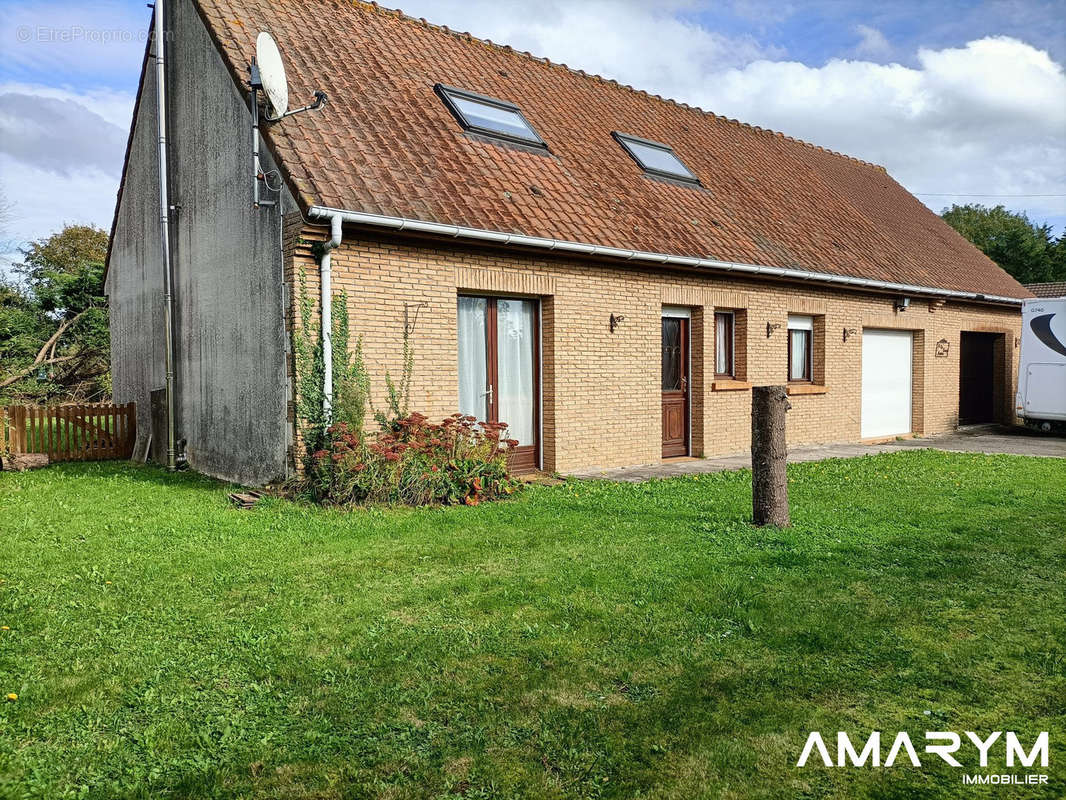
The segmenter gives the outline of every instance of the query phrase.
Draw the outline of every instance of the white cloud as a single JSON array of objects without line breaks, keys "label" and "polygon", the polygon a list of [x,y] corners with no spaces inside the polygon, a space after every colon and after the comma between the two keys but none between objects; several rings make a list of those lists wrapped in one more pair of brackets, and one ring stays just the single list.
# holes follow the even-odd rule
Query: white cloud
[{"label": "white cloud", "polygon": [[882,32],[875,28],[860,23],[856,27],[856,31],[860,36],[860,41],[856,48],[856,54],[873,58],[882,59],[892,54],[892,46]]},{"label": "white cloud", "polygon": [[722,69],[780,55],[780,51],[763,47],[751,36],[730,37],[709,30],[677,16],[695,5],[690,2],[645,3],[638,0],[588,0],[584,2],[505,0],[498,2],[458,0],[416,0],[402,3],[406,13],[514,47],[659,94],[673,96],[692,90],[693,83]]},{"label": "white cloud", "polygon": [[[704,108],[787,133],[880,164],[912,191],[945,193],[1066,194],[1066,74],[1047,54],[1019,41],[1000,37],[972,41],[962,48],[918,51],[918,68],[837,59],[817,68],[793,62],[759,61],[724,73],[691,98]],[[1020,199],[1003,203],[1031,209],[1036,215],[1053,216],[1066,214],[1066,200],[1059,198]],[[925,198],[936,210],[951,202],[953,197]]]},{"label": "white cloud", "polygon": [[91,3],[32,1],[0,4],[0,54],[6,81],[0,84],[0,188],[12,206],[11,219],[0,246],[0,274],[19,258],[12,245],[47,236],[68,223],[92,223],[107,229],[110,224],[134,98],[131,93],[109,87],[135,85],[145,46],[150,11],[141,4],[110,0]]},{"label": "white cloud", "polygon": [[33,91],[6,91],[0,88],[0,153],[35,167],[66,175],[92,168],[116,177],[120,173],[122,156],[127,137],[124,127],[108,121],[95,110],[95,106],[85,98],[45,96]]},{"label": "white cloud", "polygon": [[940,50],[920,50],[918,56],[929,92],[943,101],[939,116],[960,126],[968,126],[974,123],[993,124],[998,128],[1007,127],[1020,134],[1031,125],[1037,126],[1037,134],[1052,132],[1060,136],[1066,133],[1066,79],[1062,66],[1052,61],[1048,54],[1017,40],[1005,37],[990,37],[968,43],[965,47]]},{"label": "white cloud", "polygon": [[[0,187],[12,206],[10,232],[20,242],[47,236],[68,223],[92,223],[106,229],[110,227],[134,101],[130,94],[105,90],[79,93],[63,89],[26,84],[0,83]],[[11,257],[0,255],[0,272]]]},{"label": "white cloud", "polygon": [[[47,86],[37,83],[7,81],[0,84],[0,94],[20,94],[61,101],[76,103],[109,123],[127,131],[131,122],[135,97],[132,92],[98,88],[94,88],[83,91],[75,91],[55,86]],[[136,84],[138,74],[132,74],[129,82]]]}]

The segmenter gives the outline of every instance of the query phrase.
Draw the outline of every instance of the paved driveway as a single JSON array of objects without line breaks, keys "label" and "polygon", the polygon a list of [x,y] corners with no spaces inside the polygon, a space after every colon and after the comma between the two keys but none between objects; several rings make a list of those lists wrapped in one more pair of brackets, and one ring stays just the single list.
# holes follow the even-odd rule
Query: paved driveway
[{"label": "paved driveway", "polygon": [[[915,448],[929,448],[953,452],[969,452],[1066,458],[1066,437],[1036,434],[1025,429],[994,426],[974,426],[951,433],[915,439],[899,440],[884,444],[868,445],[848,443],[789,447],[788,462],[793,463],[823,460],[833,458],[848,458]],[[602,469],[592,468],[571,473],[573,477],[588,479],[603,479],[624,482],[638,482],[651,479],[750,468],[750,453],[704,459],[683,459],[661,464]]]},{"label": "paved driveway", "polygon": [[891,446],[899,448],[925,447],[954,452],[975,452],[991,454],[1009,454],[1066,458],[1066,437],[1060,435],[1038,434],[1023,428],[1010,428],[1002,426],[972,426],[948,434],[896,442]]}]

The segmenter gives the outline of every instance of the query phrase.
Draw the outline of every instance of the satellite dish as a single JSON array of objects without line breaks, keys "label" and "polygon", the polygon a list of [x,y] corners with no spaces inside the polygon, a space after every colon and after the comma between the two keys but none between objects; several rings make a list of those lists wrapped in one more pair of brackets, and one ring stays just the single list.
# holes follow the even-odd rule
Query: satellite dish
[{"label": "satellite dish", "polygon": [[288,108],[288,90],[286,74],[280,52],[273,37],[268,32],[259,32],[256,42],[256,59],[263,91],[268,101],[271,112],[268,116],[274,119],[284,116]]}]

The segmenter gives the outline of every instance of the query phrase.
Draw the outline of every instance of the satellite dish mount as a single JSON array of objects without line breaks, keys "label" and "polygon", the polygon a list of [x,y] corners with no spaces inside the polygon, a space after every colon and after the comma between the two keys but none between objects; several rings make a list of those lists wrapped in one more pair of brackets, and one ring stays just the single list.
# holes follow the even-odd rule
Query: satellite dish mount
[{"label": "satellite dish mount", "polygon": [[262,92],[267,102],[263,121],[273,123],[302,112],[319,110],[325,105],[327,98],[324,91],[315,90],[313,102],[298,109],[288,110],[288,88],[285,68],[276,42],[269,33],[260,32],[256,41],[256,54],[250,66],[251,108],[253,120],[253,143],[254,199],[255,207],[276,205],[277,200],[263,200],[260,196],[260,181],[274,191],[279,190],[270,186],[261,166],[259,144],[260,111],[258,94]]}]

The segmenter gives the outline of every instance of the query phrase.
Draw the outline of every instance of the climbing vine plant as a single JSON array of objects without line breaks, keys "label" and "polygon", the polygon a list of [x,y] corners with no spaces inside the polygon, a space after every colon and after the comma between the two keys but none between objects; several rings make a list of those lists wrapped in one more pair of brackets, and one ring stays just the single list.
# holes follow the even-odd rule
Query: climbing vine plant
[{"label": "climbing vine plant", "polygon": [[306,272],[301,269],[298,282],[298,311],[299,323],[293,337],[294,360],[296,391],[296,417],[304,439],[305,451],[309,454],[318,448],[324,440],[325,429],[328,425],[323,404],[324,363],[320,324],[315,319],[313,302],[307,290]]},{"label": "climbing vine plant", "polygon": [[375,409],[371,400],[370,381],[364,359],[362,338],[358,337],[352,347],[347,293],[343,290],[333,297],[331,318],[332,358],[332,407],[329,415],[324,408],[323,384],[325,376],[323,348],[320,323],[316,318],[314,303],[307,289],[306,271],[300,270],[298,285],[298,306],[299,324],[294,340],[297,397],[296,412],[304,439],[306,464],[311,454],[319,450],[327,440],[327,428],[333,423],[346,423],[351,430],[363,431],[368,410],[384,431],[394,429],[397,421],[408,415],[414,359],[410,327],[405,324],[403,332],[401,373],[396,381],[387,370],[385,374],[386,406],[382,409]]},{"label": "climbing vine plant", "polygon": [[332,311],[332,325],[333,347],[332,356],[333,394],[332,421],[347,423],[352,430],[363,430],[367,409],[370,403],[370,380],[364,363],[362,338],[358,337],[353,348],[350,344],[348,297],[343,289],[333,300]]},{"label": "climbing vine plant", "polygon": [[402,366],[399,381],[394,381],[389,371],[385,372],[385,381],[387,397],[387,407],[383,410],[375,410],[373,414],[383,430],[391,430],[397,421],[404,418],[408,415],[409,407],[411,380],[413,369],[413,349],[411,345],[411,328],[405,323],[403,331],[402,348]]}]

